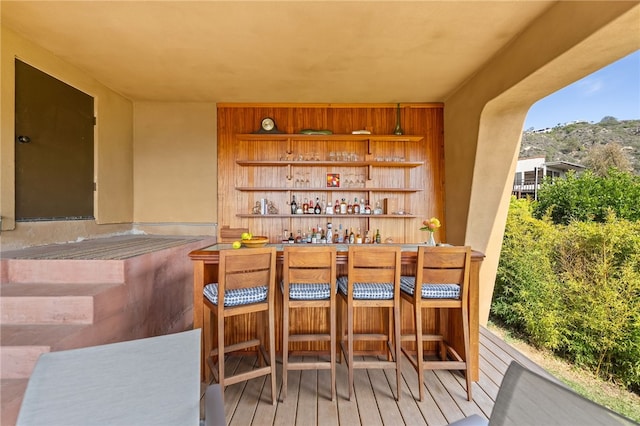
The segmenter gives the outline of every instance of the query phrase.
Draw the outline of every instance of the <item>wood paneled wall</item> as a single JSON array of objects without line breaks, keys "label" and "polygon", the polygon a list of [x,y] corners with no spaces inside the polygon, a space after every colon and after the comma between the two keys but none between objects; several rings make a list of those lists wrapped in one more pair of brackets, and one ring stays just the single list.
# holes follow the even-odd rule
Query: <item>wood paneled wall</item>
[{"label": "wood paneled wall", "polygon": [[[367,185],[380,187],[399,186],[420,189],[413,192],[368,192],[364,189],[344,188],[345,192],[327,191],[325,185],[326,173],[340,173],[342,178],[350,174],[356,175],[364,172],[363,168],[339,166],[308,168],[308,177],[314,190],[296,191],[295,175],[290,177],[287,167],[244,167],[237,164],[237,160],[279,160],[289,148],[285,137],[280,141],[247,141],[237,136],[256,132],[263,117],[273,117],[280,131],[290,134],[297,134],[303,129],[327,129],[336,134],[350,135],[353,130],[367,129],[374,135],[391,135],[396,124],[396,104],[218,104],[218,217],[219,227],[248,228],[255,235],[267,235],[272,243],[279,242],[284,228],[295,234],[298,229],[306,230],[319,224],[324,228],[328,218],[307,217],[289,218],[241,217],[237,215],[251,213],[251,209],[261,197],[271,200],[281,213],[290,213],[288,203],[293,193],[300,204],[304,198],[323,198],[333,204],[337,198],[368,197],[372,206],[379,200],[389,197],[398,199],[398,205],[415,217],[358,219],[352,218],[335,218],[331,219],[335,233],[339,226],[369,228],[373,233],[379,228],[384,239],[390,238],[397,243],[413,243],[426,240],[425,234],[418,229],[424,219],[434,216],[442,219],[444,215],[444,163],[443,104],[400,104],[400,123],[405,135],[422,136],[419,142],[374,141],[370,155],[366,152],[364,143],[348,141],[298,142],[293,149],[294,153],[317,153],[322,160],[327,159],[330,151],[356,152],[371,159],[377,157],[402,156],[408,161],[424,162],[422,166],[411,168],[373,168]],[[249,185],[263,187],[290,187],[291,191],[260,192],[240,191],[235,188]],[[446,241],[446,223],[436,234],[436,241]]]}]

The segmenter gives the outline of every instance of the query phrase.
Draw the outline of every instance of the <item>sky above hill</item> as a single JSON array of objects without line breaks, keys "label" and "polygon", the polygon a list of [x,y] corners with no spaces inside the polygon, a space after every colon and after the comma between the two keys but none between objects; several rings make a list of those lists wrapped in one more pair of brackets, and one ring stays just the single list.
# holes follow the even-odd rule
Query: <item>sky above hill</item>
[{"label": "sky above hill", "polygon": [[598,123],[604,116],[612,116],[619,120],[640,119],[640,51],[635,52],[536,102],[528,112],[525,122],[524,129],[542,129],[579,120]]}]

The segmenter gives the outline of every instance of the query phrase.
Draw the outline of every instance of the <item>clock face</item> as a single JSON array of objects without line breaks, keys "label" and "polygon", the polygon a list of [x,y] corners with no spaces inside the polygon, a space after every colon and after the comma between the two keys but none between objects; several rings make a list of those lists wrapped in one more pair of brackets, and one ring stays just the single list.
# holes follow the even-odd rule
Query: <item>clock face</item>
[{"label": "clock face", "polygon": [[270,131],[274,129],[275,127],[275,123],[273,119],[269,117],[265,117],[267,118],[263,118],[261,124],[262,129],[266,131]]}]

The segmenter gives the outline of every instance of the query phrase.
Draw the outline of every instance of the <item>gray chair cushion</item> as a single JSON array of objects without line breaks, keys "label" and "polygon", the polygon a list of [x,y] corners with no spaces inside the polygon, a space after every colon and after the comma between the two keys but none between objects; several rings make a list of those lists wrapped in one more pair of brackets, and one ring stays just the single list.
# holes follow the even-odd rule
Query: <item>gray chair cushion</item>
[{"label": "gray chair cushion", "polygon": [[[329,299],[331,288],[329,283],[298,284],[294,283],[290,283],[289,299],[302,300],[320,300]],[[281,281],[281,288],[284,293],[284,283]]]},{"label": "gray chair cushion", "polygon": [[[423,283],[421,289],[421,297],[425,299],[460,299],[460,286],[457,284],[439,284]],[[401,290],[413,296],[415,289],[415,277],[409,276],[401,276]]]},{"label": "gray chair cushion", "polygon": [[[354,283],[353,290],[353,295],[354,299],[369,300],[384,300],[393,299],[394,293],[393,283]],[[344,276],[338,278],[337,282],[339,290],[345,295],[347,294],[348,277]]]},{"label": "gray chair cushion", "polygon": [[[261,302],[266,300],[268,290],[267,286],[261,286],[259,287],[245,288],[239,289],[227,290],[225,293],[224,302],[224,306],[227,307],[242,305]],[[204,296],[216,306],[218,303],[218,283],[211,283],[204,287]]]}]

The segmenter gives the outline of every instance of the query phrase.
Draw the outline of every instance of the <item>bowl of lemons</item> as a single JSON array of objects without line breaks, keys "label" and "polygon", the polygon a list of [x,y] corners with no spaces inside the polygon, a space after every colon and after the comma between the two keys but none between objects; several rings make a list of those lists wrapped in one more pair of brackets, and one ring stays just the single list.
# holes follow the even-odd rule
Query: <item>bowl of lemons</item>
[{"label": "bowl of lemons", "polygon": [[269,242],[269,238],[265,236],[254,236],[249,233],[243,233],[242,235],[241,244],[248,248],[253,248],[264,247]]}]

